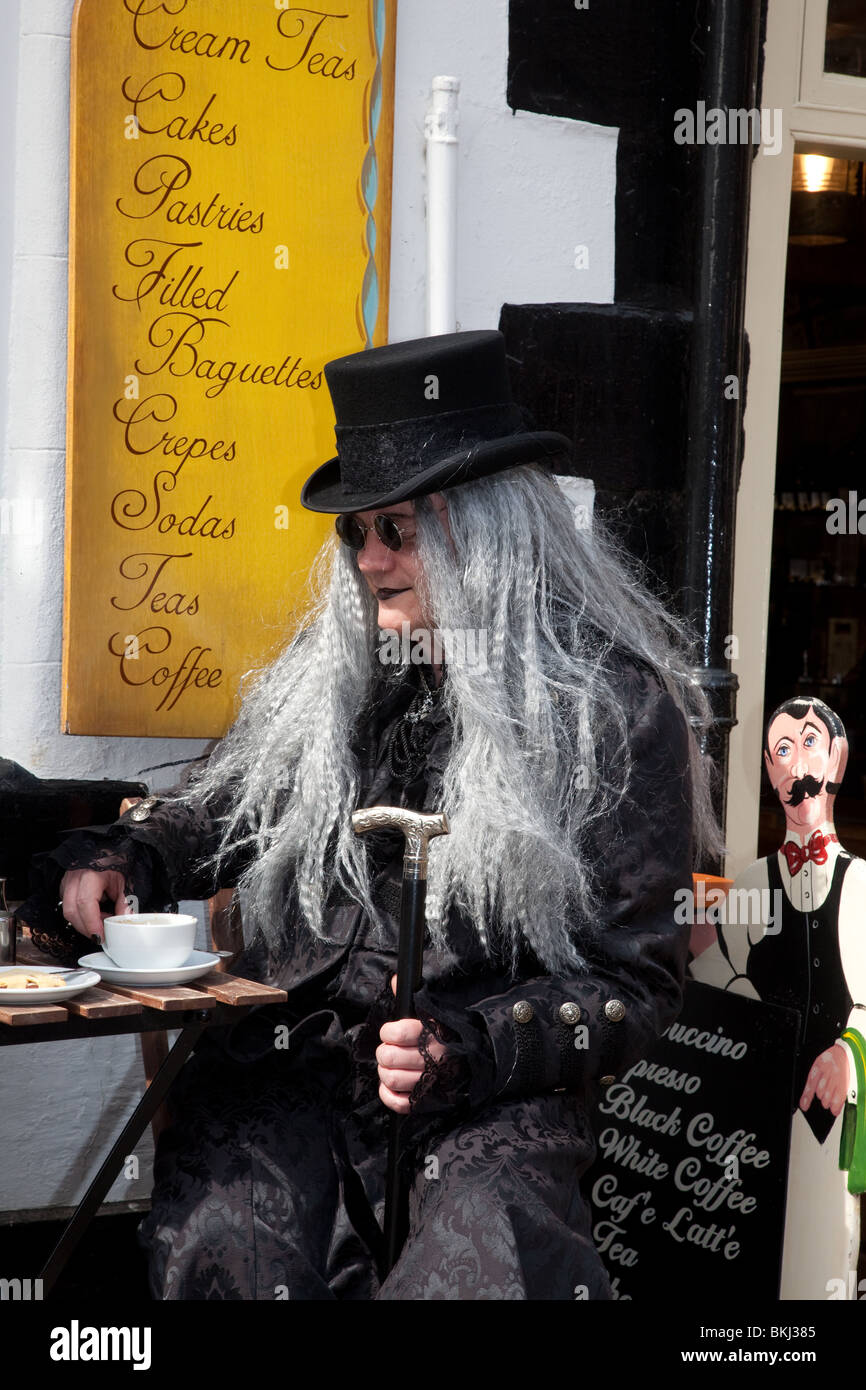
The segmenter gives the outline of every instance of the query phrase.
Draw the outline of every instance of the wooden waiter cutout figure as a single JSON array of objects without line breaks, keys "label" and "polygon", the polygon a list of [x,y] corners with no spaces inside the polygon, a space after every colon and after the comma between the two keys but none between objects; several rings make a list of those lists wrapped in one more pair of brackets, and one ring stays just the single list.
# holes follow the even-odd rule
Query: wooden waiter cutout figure
[{"label": "wooden waiter cutout figure", "polygon": [[691,968],[698,979],[799,1011],[801,1020],[795,1075],[781,1289],[781,1299],[856,1298],[859,1242],[859,1193],[866,1188],[864,1117],[866,1042],[866,861],[849,855],[841,846],[833,821],[833,804],[844,774],[848,745],[842,720],[822,701],[801,696],[781,704],[768,721],[764,751],[764,766],[785,811],[786,835],[779,851],[749,866],[733,885],[731,902],[757,904],[760,889],[761,911],[719,929],[719,947],[710,947]]}]

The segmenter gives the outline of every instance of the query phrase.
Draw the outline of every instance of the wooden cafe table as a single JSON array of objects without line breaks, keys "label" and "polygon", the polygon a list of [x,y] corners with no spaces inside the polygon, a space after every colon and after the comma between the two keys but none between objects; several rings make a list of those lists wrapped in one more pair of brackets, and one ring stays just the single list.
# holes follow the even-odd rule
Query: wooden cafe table
[{"label": "wooden cafe table", "polygon": [[[233,1023],[255,1006],[285,1002],[287,992],[233,975],[219,965],[187,986],[159,987],[95,986],[61,1003],[40,1003],[0,1006],[0,1047],[135,1033],[143,1036],[181,1030],[164,1060],[145,1089],[69,1221],[39,1275],[44,1296],[49,1293],[116,1178],[122,1166],[167,1095],[172,1084],[205,1028]],[[25,930],[24,940],[19,939],[16,965],[57,965],[54,961],[36,949]]]}]

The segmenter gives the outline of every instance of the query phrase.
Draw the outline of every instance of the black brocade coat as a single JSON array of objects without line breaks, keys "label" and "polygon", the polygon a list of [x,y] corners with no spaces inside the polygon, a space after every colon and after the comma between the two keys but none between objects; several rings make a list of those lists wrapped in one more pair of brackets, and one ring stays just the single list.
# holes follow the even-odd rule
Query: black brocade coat
[{"label": "black brocade coat", "polygon": [[[449,1064],[427,1067],[404,1125],[410,1198],[410,1234],[396,1267],[381,1287],[375,1272],[376,1218],[381,1222],[388,1112],[378,1098],[374,1055],[380,1023],[390,1016],[388,984],[396,959],[403,836],[382,832],[365,836],[375,869],[374,892],[390,927],[385,940],[377,939],[358,904],[330,899],[326,943],[288,921],[286,953],[276,962],[255,942],[234,969],[287,989],[288,1005],[258,1009],[231,1029],[208,1032],[172,1091],[173,1123],[156,1151],[154,1207],[141,1226],[155,1297],[185,1299],[564,1299],[611,1296],[607,1277],[591,1242],[589,1214],[578,1184],[596,1149],[589,1118],[601,1089],[644,1053],[679,1010],[688,931],[674,923],[674,891],[692,885],[687,736],[683,717],[649,672],[628,662],[622,669],[622,700],[630,716],[633,774],[628,795],[592,844],[604,908],[586,974],[554,979],[527,950],[516,975],[485,955],[467,921],[452,913],[447,954],[427,949],[417,1015],[449,1045]],[[44,881],[40,902],[56,901],[59,876],[70,865],[118,864],[145,909],[205,896],[233,882],[243,865],[230,864],[218,883],[202,871],[202,861],[216,843],[218,805],[185,810],[168,799],[151,807],[146,819],[75,832],[37,866]],[[451,732],[439,706],[428,716],[426,764],[415,780],[396,780],[388,759],[395,728],[419,685],[412,671],[370,720],[359,746],[364,805],[392,804],[437,811]],[[23,913],[31,922],[39,918],[39,894]]]}]

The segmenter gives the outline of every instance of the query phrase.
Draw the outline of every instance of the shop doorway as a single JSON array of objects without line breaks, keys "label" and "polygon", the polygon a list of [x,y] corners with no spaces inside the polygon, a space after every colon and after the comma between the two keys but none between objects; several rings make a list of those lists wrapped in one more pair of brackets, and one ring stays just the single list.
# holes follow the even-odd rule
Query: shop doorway
[{"label": "shop doorway", "polygon": [[[834,813],[845,845],[851,852],[866,857],[866,181],[866,162],[840,154],[836,157],[797,148],[794,159],[785,287],[763,717],[792,695],[816,695],[837,712],[845,724],[849,742],[849,761]],[[783,837],[784,824],[777,798],[765,783],[760,805],[758,856],[775,850]]]},{"label": "shop doorway", "polygon": [[737,504],[731,665],[738,678],[737,723],[731,732],[727,800],[727,874],[734,877],[780,844],[783,820],[767,789],[762,754],[766,713],[807,685],[836,709],[850,728],[851,757],[836,813],[842,843],[858,854],[866,854],[863,659],[866,642],[863,557],[866,537],[840,521],[828,531],[828,501],[866,501],[866,253],[863,212],[866,153],[866,5],[863,0],[768,0],[761,103],[784,129],[780,154],[753,159],[746,294],[749,361],[744,418],[745,449]]}]

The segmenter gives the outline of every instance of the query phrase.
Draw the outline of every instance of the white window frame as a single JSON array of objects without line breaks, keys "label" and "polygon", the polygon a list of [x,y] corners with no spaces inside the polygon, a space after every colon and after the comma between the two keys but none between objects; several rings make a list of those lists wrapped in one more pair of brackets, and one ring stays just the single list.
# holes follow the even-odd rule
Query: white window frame
[{"label": "white window frame", "polygon": [[824,58],[828,5],[827,0],[799,0],[803,7],[801,19],[801,61],[797,107],[833,116],[835,126],[841,113],[856,115],[866,114],[866,78],[830,73],[824,71]]}]

